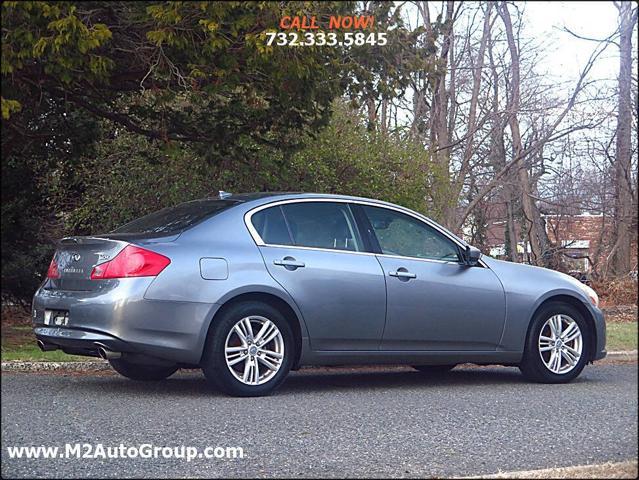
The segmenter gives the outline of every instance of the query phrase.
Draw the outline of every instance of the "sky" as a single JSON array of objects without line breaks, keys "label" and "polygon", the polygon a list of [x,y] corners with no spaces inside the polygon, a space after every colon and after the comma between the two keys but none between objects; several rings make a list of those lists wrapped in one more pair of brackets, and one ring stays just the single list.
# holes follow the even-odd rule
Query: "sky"
[{"label": "sky", "polygon": [[[576,34],[587,37],[603,39],[616,31],[618,12],[612,1],[591,2],[587,1],[530,1],[520,3],[524,9],[526,21],[526,32],[538,38],[545,38],[552,54],[544,56],[539,67],[559,75],[565,80],[576,78],[596,46],[595,42],[579,39],[561,30],[566,27]],[[618,73],[618,48],[611,44],[599,59],[592,71],[592,77],[615,79]]]},{"label": "sky", "polygon": [[[612,1],[581,1],[516,1],[509,8],[512,18],[517,19],[515,8],[522,12],[523,26],[521,33],[522,44],[530,44],[538,46],[542,54],[537,57],[535,72],[544,76],[544,82],[554,84],[553,93],[559,99],[568,99],[574,90],[577,80],[594,50],[601,47],[602,43],[578,38],[563,30],[566,28],[580,36],[601,40],[608,38],[618,30],[618,10]],[[588,97],[600,88],[607,93],[616,88],[619,69],[619,47],[610,43],[596,61],[587,78],[587,82],[594,81],[592,90],[587,94],[582,94],[580,98]],[[411,3],[401,2],[409,24],[412,28],[420,17],[415,6]],[[602,108],[614,109],[614,104],[595,103],[583,104],[575,110],[577,115],[583,115],[588,108],[598,109]],[[433,20],[441,10],[443,1],[430,1],[431,16]],[[400,112],[399,118],[409,120],[410,111]],[[572,133],[573,139],[590,133],[585,131]],[[636,26],[633,41],[633,48],[637,49],[637,29]],[[572,157],[559,155],[564,163],[572,161]],[[476,36],[481,34],[481,28],[477,28]],[[474,11],[471,4],[468,13]],[[462,20],[460,30],[464,30]],[[407,99],[411,98],[408,91]],[[566,125],[567,119],[561,125]]]},{"label": "sky", "polygon": [[[516,1],[515,5],[523,12],[524,27],[522,33],[522,40],[527,39],[540,46],[544,54],[540,55],[535,71],[556,83],[556,92],[562,92],[567,98],[575,87],[576,82],[594,50],[602,46],[597,42],[577,38],[565,31],[564,27],[580,36],[597,39],[606,39],[618,29],[618,10],[612,1]],[[619,69],[619,50],[616,44],[609,44],[596,61],[588,76],[588,81],[597,80],[605,80],[595,84],[615,87]],[[414,27],[416,19],[420,18],[415,6],[410,3],[401,2],[408,24]],[[442,1],[429,2],[431,9],[431,18],[435,18],[442,8]],[[514,6],[510,6],[511,15],[515,18]],[[637,45],[636,28],[633,46]]]}]

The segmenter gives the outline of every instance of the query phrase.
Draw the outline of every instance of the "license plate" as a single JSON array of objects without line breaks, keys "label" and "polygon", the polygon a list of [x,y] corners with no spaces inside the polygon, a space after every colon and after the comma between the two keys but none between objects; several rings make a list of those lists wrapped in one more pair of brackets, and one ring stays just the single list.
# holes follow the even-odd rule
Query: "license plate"
[{"label": "license plate", "polygon": [[44,324],[54,326],[67,326],[69,317],[68,311],[56,310],[44,310]]}]

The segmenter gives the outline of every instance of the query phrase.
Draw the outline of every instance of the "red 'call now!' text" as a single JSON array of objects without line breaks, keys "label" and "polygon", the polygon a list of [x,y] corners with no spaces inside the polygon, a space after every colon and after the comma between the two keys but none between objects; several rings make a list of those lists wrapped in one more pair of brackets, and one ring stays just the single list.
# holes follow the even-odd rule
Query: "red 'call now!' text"
[{"label": "red 'call now!' text", "polygon": [[[328,30],[343,29],[369,29],[373,27],[375,22],[374,16],[330,16],[326,27]],[[299,30],[312,30],[322,28],[318,22],[315,16],[305,17],[307,16],[283,16],[280,21],[279,25],[281,29],[286,30],[296,29]]]}]

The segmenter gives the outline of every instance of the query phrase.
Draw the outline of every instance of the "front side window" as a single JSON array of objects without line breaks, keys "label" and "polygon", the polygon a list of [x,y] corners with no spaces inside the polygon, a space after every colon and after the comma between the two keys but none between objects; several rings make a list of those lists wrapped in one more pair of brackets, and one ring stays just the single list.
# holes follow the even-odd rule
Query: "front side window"
[{"label": "front side window", "polygon": [[456,244],[433,228],[413,217],[399,212],[379,207],[362,206],[371,224],[383,254],[411,257],[435,260],[459,262],[459,253]]},{"label": "front side window", "polygon": [[302,202],[281,205],[294,245],[299,246],[351,251],[362,251],[362,243],[357,231],[356,225],[347,203],[319,202]]}]

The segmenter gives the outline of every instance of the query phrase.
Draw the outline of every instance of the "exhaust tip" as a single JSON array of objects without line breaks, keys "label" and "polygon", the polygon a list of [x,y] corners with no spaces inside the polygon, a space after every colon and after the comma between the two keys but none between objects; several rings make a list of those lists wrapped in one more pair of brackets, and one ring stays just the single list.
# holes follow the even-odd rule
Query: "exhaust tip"
[{"label": "exhaust tip", "polygon": [[41,340],[37,340],[37,344],[40,350],[44,352],[49,351],[57,350],[59,346],[55,345],[46,343]]},{"label": "exhaust tip", "polygon": [[98,346],[97,350],[99,357],[105,360],[114,359],[120,358],[123,355],[119,352],[116,352],[108,350],[104,347],[102,346]]}]

